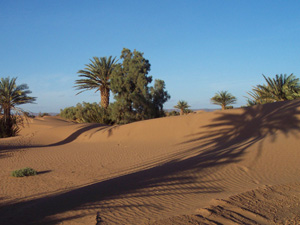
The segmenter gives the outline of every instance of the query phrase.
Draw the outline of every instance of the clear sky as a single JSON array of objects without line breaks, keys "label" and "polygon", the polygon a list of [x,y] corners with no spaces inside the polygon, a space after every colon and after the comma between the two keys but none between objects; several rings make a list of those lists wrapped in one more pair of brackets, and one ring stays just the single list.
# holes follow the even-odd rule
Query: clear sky
[{"label": "clear sky", "polygon": [[37,97],[37,104],[24,105],[23,108],[35,112],[58,112],[63,108],[75,105],[79,102],[100,102],[100,94],[89,91],[79,95],[73,87],[74,81],[78,78],[77,71],[84,68],[93,56],[120,56],[123,47],[144,52],[144,57],[150,61],[151,65],[150,75],[155,79],[164,80],[171,99],[165,104],[165,108],[172,108],[180,100],[186,100],[192,108],[217,108],[210,103],[210,98],[218,91],[227,90],[238,98],[236,106],[246,105],[246,94],[253,86],[264,82],[262,74],[273,77],[277,74],[294,74],[300,78],[300,1],[284,0],[257,1],[235,0],[157,0],[146,1],[140,0],[91,1],[73,0],[16,0],[12,1],[0,0],[0,77],[18,77],[17,84],[27,83],[33,96]]}]

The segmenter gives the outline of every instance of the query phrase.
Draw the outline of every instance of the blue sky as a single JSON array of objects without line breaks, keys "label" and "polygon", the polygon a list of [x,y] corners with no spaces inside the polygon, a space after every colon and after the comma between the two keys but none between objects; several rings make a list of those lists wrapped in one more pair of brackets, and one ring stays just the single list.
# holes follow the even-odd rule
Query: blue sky
[{"label": "blue sky", "polygon": [[246,104],[246,94],[253,86],[264,82],[262,74],[273,77],[277,74],[294,74],[300,78],[300,1],[283,1],[209,0],[163,0],[145,1],[141,0],[115,1],[88,1],[44,0],[12,1],[0,0],[0,77],[17,77],[18,84],[27,83],[33,96],[37,97],[37,104],[24,105],[23,108],[35,112],[58,112],[63,108],[75,105],[79,102],[100,102],[99,92],[88,91],[77,96],[74,87],[74,81],[78,78],[77,71],[84,68],[93,56],[119,56],[124,47],[141,51],[151,64],[150,74],[155,79],[164,80],[171,99],[165,104],[165,108],[172,108],[180,100],[186,100],[192,108],[218,108],[210,103],[210,98],[218,91],[227,90],[238,98],[236,107]]}]

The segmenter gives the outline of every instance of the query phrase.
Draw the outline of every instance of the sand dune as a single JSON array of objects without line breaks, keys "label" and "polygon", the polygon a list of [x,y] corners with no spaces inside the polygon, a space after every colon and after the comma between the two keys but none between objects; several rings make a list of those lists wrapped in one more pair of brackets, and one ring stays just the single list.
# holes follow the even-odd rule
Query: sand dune
[{"label": "sand dune", "polygon": [[[77,124],[65,121],[57,117],[48,117],[32,119],[19,136],[0,140],[0,177],[1,181],[0,196],[0,224],[96,224],[98,214],[98,224],[190,224],[247,223],[251,224],[296,222],[300,215],[296,209],[299,202],[299,190],[300,153],[299,149],[300,121],[300,101],[287,101],[248,108],[209,112],[149,120],[121,126],[107,126],[96,124]],[[28,166],[41,172],[36,176],[24,178],[10,178],[10,171]],[[279,207],[287,207],[288,203],[292,210],[284,216],[276,216]],[[260,196],[269,196],[275,200],[271,202]],[[284,197],[279,192],[287,192]],[[262,204],[249,204],[256,201]]]}]

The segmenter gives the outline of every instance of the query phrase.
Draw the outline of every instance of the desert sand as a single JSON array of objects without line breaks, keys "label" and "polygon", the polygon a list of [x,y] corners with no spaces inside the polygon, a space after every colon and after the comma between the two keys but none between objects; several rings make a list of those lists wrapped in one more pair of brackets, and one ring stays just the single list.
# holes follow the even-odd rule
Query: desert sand
[{"label": "desert sand", "polygon": [[[287,101],[245,108],[200,113],[149,120],[118,126],[106,126],[98,124],[76,124],[57,117],[47,117],[31,119],[19,136],[0,140],[0,224],[165,224],[300,224],[300,101]],[[10,176],[11,171],[30,166],[39,172],[37,176],[18,178]]]}]

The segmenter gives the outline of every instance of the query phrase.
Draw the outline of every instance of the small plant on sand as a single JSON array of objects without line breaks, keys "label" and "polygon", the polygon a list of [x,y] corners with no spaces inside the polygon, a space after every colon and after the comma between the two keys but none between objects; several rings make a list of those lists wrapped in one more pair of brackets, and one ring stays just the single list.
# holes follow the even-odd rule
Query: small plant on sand
[{"label": "small plant on sand", "polygon": [[27,167],[22,169],[21,169],[13,171],[12,170],[11,176],[16,177],[32,176],[37,175],[37,171],[34,170],[34,169]]}]

